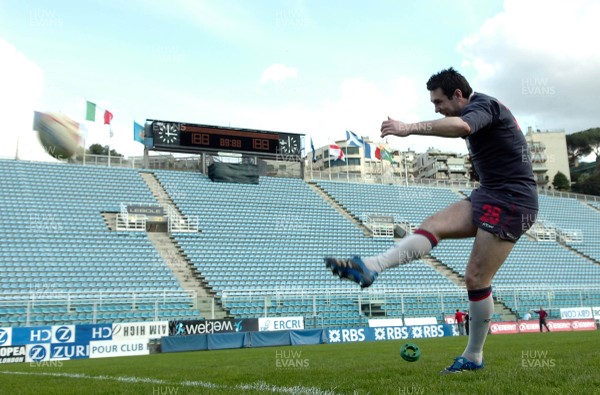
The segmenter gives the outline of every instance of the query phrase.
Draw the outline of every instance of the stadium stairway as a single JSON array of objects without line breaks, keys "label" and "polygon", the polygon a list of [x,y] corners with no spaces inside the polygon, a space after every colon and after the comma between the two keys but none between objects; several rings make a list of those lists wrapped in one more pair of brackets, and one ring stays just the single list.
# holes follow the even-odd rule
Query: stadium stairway
[{"label": "stadium stairway", "polygon": [[500,300],[494,297],[494,317],[500,317],[500,321],[517,321],[517,315],[506,305]]},{"label": "stadium stairway", "polygon": [[180,211],[168,193],[153,173],[140,171],[139,174],[149,188],[152,194],[161,207],[167,212],[172,209],[181,219],[188,220]]},{"label": "stadium stairway", "polygon": [[[196,269],[184,253],[180,246],[176,244],[175,240],[166,233],[160,232],[148,232],[148,236],[151,241],[158,252],[170,268],[184,290],[189,291],[193,291],[197,296],[197,307],[203,317],[218,319],[227,317],[228,313],[223,308],[219,300],[213,299],[214,293],[204,278]],[[186,222],[187,218],[181,212],[167,191],[153,173],[149,172],[139,172],[140,175],[152,193],[158,203],[165,211],[172,210],[181,218]]]},{"label": "stadium stairway", "polygon": [[219,300],[213,298],[214,294],[207,286],[208,282],[201,275],[185,255],[181,249],[167,233],[157,232],[149,232],[148,237],[159,254],[163,259],[171,270],[181,286],[185,290],[196,294],[197,301],[196,305],[202,316],[207,318],[218,319],[227,317],[228,313],[223,308]]},{"label": "stadium stairway", "polygon": [[465,281],[463,276],[459,273],[448,266],[441,261],[429,255],[421,259],[425,262],[425,263],[434,269],[454,283],[458,287],[465,289],[466,287]]},{"label": "stadium stairway", "polygon": [[587,207],[588,206],[597,212],[599,212],[600,214],[600,203],[596,202],[586,202]]},{"label": "stadium stairway", "polygon": [[321,187],[315,182],[308,182],[307,185],[323,198],[328,204],[334,208],[341,214],[350,221],[357,227],[362,230],[366,237],[372,237],[372,231],[366,226],[362,222],[359,218],[348,210],[342,205],[331,195]]},{"label": "stadium stairway", "polygon": [[594,259],[583,252],[580,251],[565,243],[558,243],[563,247],[576,255],[577,255],[595,265],[600,266],[600,262]]},{"label": "stadium stairway", "polygon": [[106,225],[110,231],[116,231],[117,213],[107,212],[102,212],[101,215]]}]

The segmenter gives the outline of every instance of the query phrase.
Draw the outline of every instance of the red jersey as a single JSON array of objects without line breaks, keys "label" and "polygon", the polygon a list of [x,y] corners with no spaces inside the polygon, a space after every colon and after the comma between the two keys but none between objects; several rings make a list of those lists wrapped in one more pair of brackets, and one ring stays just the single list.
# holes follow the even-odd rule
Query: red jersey
[{"label": "red jersey", "polygon": [[539,314],[539,318],[541,319],[545,319],[548,315],[546,311],[544,310],[538,310],[540,311],[535,311],[535,313]]},{"label": "red jersey", "polygon": [[459,311],[455,313],[455,319],[457,323],[462,323],[464,320],[464,313],[463,313]]}]

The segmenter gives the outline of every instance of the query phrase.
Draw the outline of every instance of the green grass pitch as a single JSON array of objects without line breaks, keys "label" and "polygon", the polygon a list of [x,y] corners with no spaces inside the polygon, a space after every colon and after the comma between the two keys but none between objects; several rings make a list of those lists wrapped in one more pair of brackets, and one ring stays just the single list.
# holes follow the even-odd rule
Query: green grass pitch
[{"label": "green grass pitch", "polygon": [[437,373],[462,352],[468,338],[460,337],[413,340],[422,350],[420,361],[410,363],[401,359],[399,351],[404,341],[393,341],[227,350],[152,355],[140,357],[128,357],[32,364],[0,365],[0,394],[277,394],[557,394],[600,394],[600,331],[573,333],[554,333],[488,336],[485,355],[486,368],[482,371],[442,376]]}]

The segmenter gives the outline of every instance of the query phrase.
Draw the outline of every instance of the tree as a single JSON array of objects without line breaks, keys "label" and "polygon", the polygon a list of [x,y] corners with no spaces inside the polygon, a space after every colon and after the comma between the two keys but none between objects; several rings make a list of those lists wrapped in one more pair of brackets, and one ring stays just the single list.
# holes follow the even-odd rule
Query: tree
[{"label": "tree", "polygon": [[565,174],[561,173],[563,172],[558,171],[555,176],[554,176],[552,185],[554,186],[555,190],[564,191],[568,191],[570,188],[570,184],[568,179]]},{"label": "tree", "polygon": [[574,133],[566,136],[567,145],[570,165],[573,167],[575,163],[575,160],[593,153],[596,155],[596,172],[600,171],[600,128],[592,128],[586,130]]},{"label": "tree", "polygon": [[[103,155],[107,156],[109,148],[108,145],[104,146],[103,146],[99,144],[93,144],[89,146],[87,153],[94,155]],[[113,157],[121,157],[124,156],[113,149],[110,150],[110,155]]]},{"label": "tree", "polygon": [[104,147],[102,145],[98,144],[93,144],[89,146],[88,151],[89,154],[98,155],[105,155]]},{"label": "tree", "polygon": [[[586,194],[600,196],[600,173],[596,173],[588,177],[582,176],[578,181],[578,188],[579,192]],[[583,179],[583,181],[579,181]]]}]

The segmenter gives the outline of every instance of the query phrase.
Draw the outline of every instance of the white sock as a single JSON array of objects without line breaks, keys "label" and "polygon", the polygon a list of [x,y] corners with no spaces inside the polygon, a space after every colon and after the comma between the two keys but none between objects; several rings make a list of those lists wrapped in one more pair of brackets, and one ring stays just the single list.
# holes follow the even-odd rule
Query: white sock
[{"label": "white sock", "polygon": [[418,259],[429,253],[437,243],[435,237],[430,233],[419,229],[412,234],[408,236],[383,253],[372,257],[363,258],[363,261],[368,268],[380,273],[387,269]]},{"label": "white sock", "polygon": [[491,287],[479,290],[469,291],[469,324],[470,322],[468,344],[462,356],[477,364],[481,364],[483,359],[483,347],[489,330],[491,318],[494,311],[494,304],[491,292]]}]

